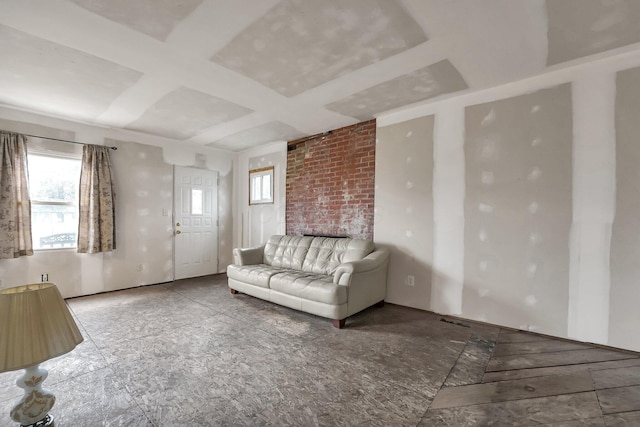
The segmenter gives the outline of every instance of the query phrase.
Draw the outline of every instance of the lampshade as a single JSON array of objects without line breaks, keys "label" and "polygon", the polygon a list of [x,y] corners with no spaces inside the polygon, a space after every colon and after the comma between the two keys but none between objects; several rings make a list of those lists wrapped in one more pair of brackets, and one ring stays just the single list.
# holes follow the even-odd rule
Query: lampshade
[{"label": "lampshade", "polygon": [[38,283],[0,290],[0,372],[11,371],[21,369],[35,365],[73,350],[78,344],[82,342],[83,338],[66,304],[54,283]]}]

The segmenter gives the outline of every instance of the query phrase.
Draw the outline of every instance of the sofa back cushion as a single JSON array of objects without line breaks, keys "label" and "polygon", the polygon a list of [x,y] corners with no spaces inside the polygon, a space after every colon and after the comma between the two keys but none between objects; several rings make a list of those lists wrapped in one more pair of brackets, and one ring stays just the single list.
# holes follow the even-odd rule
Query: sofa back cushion
[{"label": "sofa back cushion", "polygon": [[366,240],[346,238],[336,238],[314,237],[307,252],[306,256],[302,265],[302,270],[308,272],[332,275],[340,263],[360,260],[375,250],[374,243]]},{"label": "sofa back cushion", "polygon": [[270,237],[265,246],[264,253],[264,263],[275,267],[288,268],[302,270],[304,261],[306,257],[312,241],[314,237],[304,236],[275,235]]}]

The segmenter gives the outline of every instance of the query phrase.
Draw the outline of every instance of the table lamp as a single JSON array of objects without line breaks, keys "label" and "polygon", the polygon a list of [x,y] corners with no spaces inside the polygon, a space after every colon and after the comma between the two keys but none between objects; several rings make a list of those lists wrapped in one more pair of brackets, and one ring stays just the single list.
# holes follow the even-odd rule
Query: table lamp
[{"label": "table lamp", "polygon": [[0,372],[25,369],[24,374],[16,381],[16,385],[25,390],[23,396],[10,411],[10,418],[24,426],[43,427],[54,427],[53,417],[48,413],[55,403],[55,396],[41,386],[48,374],[46,370],[39,367],[40,363],[72,350],[84,340],[66,304],[54,283],[40,283],[14,287],[0,290]]}]

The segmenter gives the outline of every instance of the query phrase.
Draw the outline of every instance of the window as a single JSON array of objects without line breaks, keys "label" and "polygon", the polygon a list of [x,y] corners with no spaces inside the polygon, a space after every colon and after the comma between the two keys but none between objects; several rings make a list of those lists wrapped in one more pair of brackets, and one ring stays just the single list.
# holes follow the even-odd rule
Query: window
[{"label": "window", "polygon": [[200,189],[191,189],[191,215],[203,215],[203,191]]},{"label": "window", "polygon": [[29,188],[31,200],[32,229],[33,245],[35,250],[66,247],[73,248],[77,246],[78,212],[78,191],[81,163],[81,159],[76,159],[37,154],[28,154],[29,172]]},{"label": "window", "polygon": [[273,203],[273,182],[274,166],[252,170],[249,171],[249,192],[250,196],[249,201],[249,205],[258,204]]}]

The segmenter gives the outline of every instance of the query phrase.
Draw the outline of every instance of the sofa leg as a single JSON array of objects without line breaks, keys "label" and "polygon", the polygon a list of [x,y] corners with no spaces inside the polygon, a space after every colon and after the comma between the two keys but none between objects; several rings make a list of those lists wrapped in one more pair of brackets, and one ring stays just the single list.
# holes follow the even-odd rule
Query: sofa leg
[{"label": "sofa leg", "polygon": [[230,293],[234,295],[239,293],[238,291],[232,288],[230,288]]},{"label": "sofa leg", "polygon": [[384,307],[385,303],[385,301],[383,300],[375,304],[375,306],[379,308]]},{"label": "sofa leg", "polygon": [[339,329],[342,329],[345,325],[346,321],[346,317],[345,319],[339,319],[341,320],[336,319],[332,319],[332,322],[333,326]]}]

